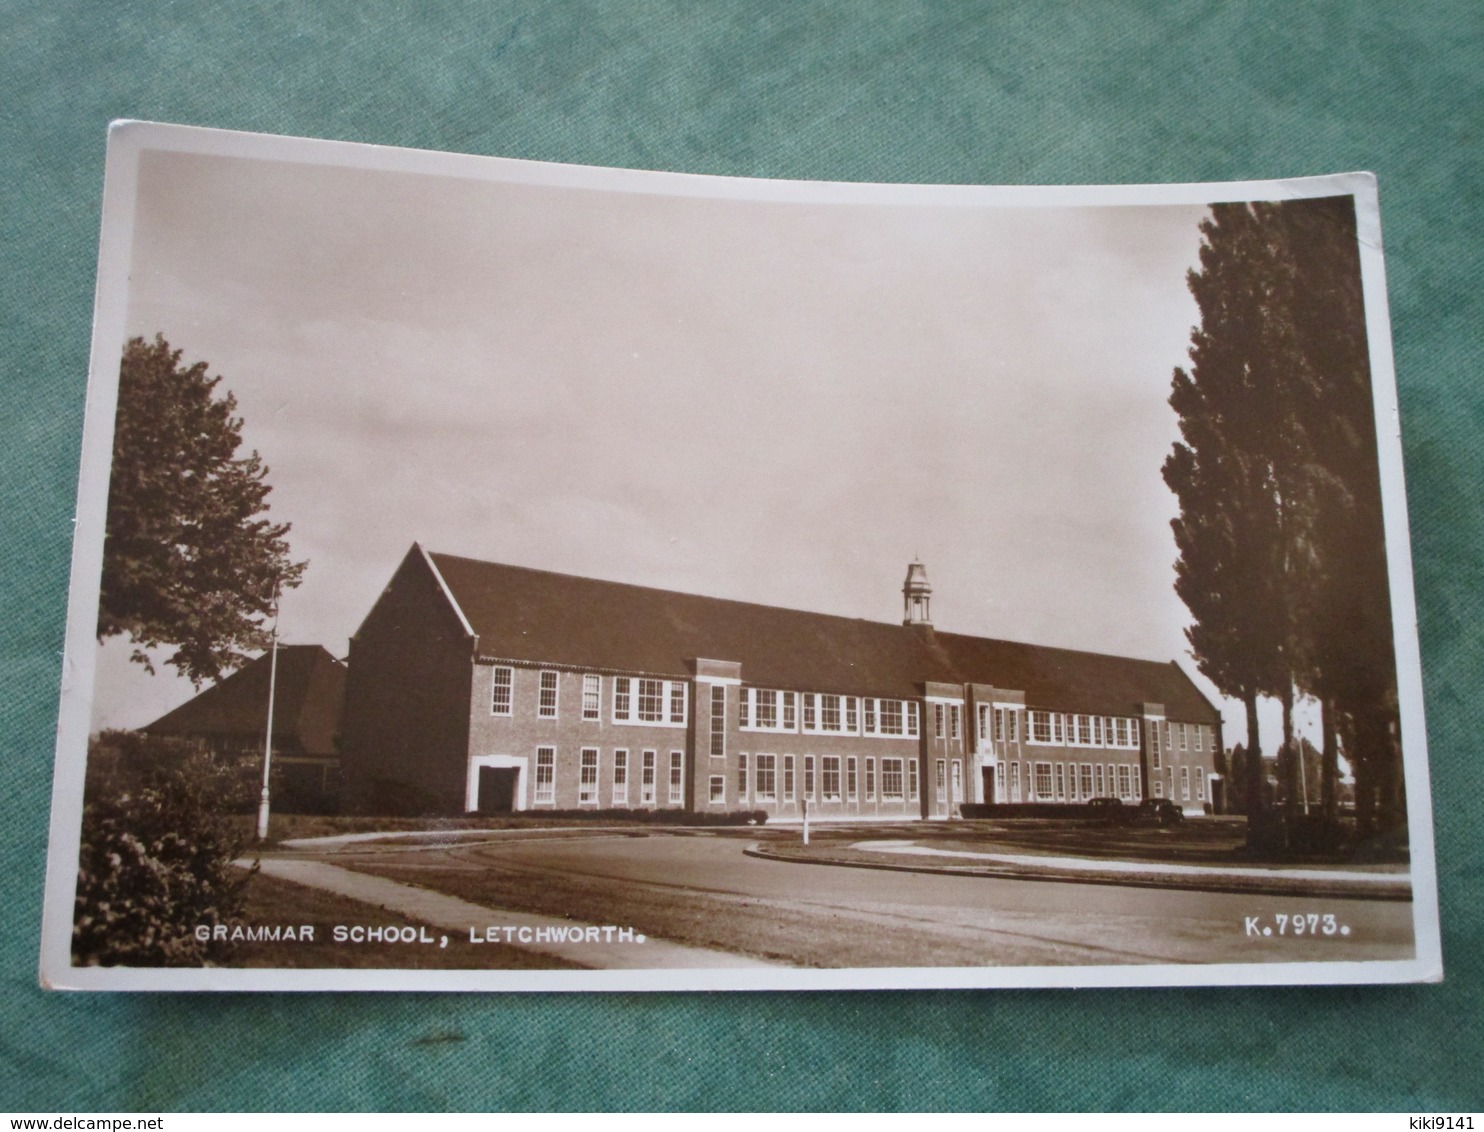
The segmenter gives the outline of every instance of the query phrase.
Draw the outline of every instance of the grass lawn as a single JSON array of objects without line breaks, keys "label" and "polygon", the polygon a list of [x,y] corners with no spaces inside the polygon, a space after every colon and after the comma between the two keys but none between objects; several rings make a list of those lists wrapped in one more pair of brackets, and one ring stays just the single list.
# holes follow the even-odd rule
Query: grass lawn
[{"label": "grass lawn", "polygon": [[259,874],[250,881],[245,910],[240,922],[246,925],[314,925],[314,942],[240,942],[220,965],[236,968],[292,968],[458,970],[576,969],[576,965],[555,958],[500,944],[474,944],[430,926],[426,933],[436,939],[448,934],[448,947],[431,944],[334,943],[332,930],[335,925],[423,926],[394,913],[334,894]]}]

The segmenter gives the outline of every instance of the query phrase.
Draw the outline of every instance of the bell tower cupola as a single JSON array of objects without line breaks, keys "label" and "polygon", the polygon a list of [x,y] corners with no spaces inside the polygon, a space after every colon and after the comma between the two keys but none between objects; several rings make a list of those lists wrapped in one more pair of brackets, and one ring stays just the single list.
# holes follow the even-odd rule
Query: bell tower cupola
[{"label": "bell tower cupola", "polygon": [[904,625],[931,625],[930,604],[932,588],[927,579],[925,568],[921,562],[915,559],[909,566],[903,589],[904,605]]}]

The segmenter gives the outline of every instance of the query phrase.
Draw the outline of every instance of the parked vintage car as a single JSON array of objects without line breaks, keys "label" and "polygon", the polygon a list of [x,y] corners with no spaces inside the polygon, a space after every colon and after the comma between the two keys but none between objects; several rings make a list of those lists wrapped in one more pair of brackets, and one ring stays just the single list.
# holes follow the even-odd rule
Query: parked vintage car
[{"label": "parked vintage car", "polygon": [[1089,818],[1099,821],[1104,821],[1116,824],[1125,824],[1131,816],[1129,810],[1118,797],[1095,797],[1086,803]]},{"label": "parked vintage car", "polygon": [[1168,826],[1183,823],[1184,817],[1182,809],[1174,802],[1167,798],[1145,798],[1134,807],[1130,816],[1134,823],[1142,825]]}]

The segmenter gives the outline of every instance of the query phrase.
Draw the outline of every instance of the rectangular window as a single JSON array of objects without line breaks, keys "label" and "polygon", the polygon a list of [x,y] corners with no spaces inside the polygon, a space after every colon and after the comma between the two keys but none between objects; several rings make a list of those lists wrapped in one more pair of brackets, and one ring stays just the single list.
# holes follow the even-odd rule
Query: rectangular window
[{"label": "rectangular window", "polygon": [[1205,801],[1205,789],[1203,768],[1197,766],[1194,770],[1195,792],[1196,801]]},{"label": "rectangular window", "polygon": [[757,754],[755,758],[754,797],[757,802],[776,802],[776,756],[771,754]]},{"label": "rectangular window", "polygon": [[1179,732],[1179,748],[1182,752],[1188,750],[1188,729],[1185,723],[1178,724]]},{"label": "rectangular window", "polygon": [[1012,709],[1007,712],[1008,738],[1009,742],[1019,742],[1019,711]]},{"label": "rectangular window", "polygon": [[778,692],[771,690],[755,690],[753,694],[754,708],[754,727],[772,729],[777,727],[777,706]]},{"label": "rectangular window", "polygon": [[614,681],[614,721],[630,719],[631,714],[631,679],[627,677],[616,677]]},{"label": "rectangular window", "polygon": [[837,732],[841,730],[841,696],[826,694],[820,697],[821,703],[820,726],[823,731]]},{"label": "rectangular window", "polygon": [[507,667],[495,667],[493,671],[493,685],[491,701],[491,711],[492,715],[508,716],[512,715],[512,692],[513,670]]},{"label": "rectangular window", "polygon": [[919,773],[917,760],[915,758],[907,761],[908,796],[911,801],[919,801]]},{"label": "rectangular window", "polygon": [[994,708],[994,739],[999,742],[1004,742],[1006,738],[1006,732],[1005,719],[1006,713],[1004,709],[1000,708]]},{"label": "rectangular window", "polygon": [[1200,753],[1203,749],[1203,734],[1204,728],[1200,725],[1195,725],[1193,729],[1194,731],[1194,750]]},{"label": "rectangular window", "polygon": [[1081,764],[1081,795],[1083,800],[1087,800],[1095,796],[1094,792],[1093,769],[1092,764]]},{"label": "rectangular window", "polygon": [[1137,800],[1142,797],[1141,768],[1136,764],[1131,767],[1132,791],[1132,797]]},{"label": "rectangular window", "polygon": [[823,756],[821,760],[821,775],[822,801],[839,802],[841,798],[841,761],[839,756]]},{"label": "rectangular window", "polygon": [[737,784],[737,790],[740,802],[745,803],[749,798],[748,763],[748,756],[745,752],[738,755]]},{"label": "rectangular window", "polygon": [[1029,712],[1028,726],[1029,730],[1029,739],[1035,743],[1050,744],[1052,737],[1050,713],[1046,711],[1036,710]]},{"label": "rectangular window", "polygon": [[641,779],[641,793],[640,802],[644,805],[651,805],[655,803],[656,795],[656,769],[657,755],[655,750],[645,750],[642,754]]},{"label": "rectangular window", "polygon": [[803,794],[806,799],[813,800],[815,795],[815,762],[813,756],[804,756],[804,771]]},{"label": "rectangular window", "polygon": [[1128,746],[1128,737],[1127,720],[1123,718],[1118,718],[1114,720],[1115,734],[1115,741],[1118,746]]},{"label": "rectangular window", "polygon": [[1053,713],[1053,740],[1058,744],[1063,744],[1065,740],[1063,726],[1063,715],[1060,713]]},{"label": "rectangular window", "polygon": [[626,806],[628,802],[628,751],[623,749],[614,750],[612,786],[612,803],[621,806]]},{"label": "rectangular window", "polygon": [[1181,772],[1180,776],[1181,782],[1181,801],[1190,801],[1190,792],[1189,767],[1180,767]]},{"label": "rectangular window", "polygon": [[539,747],[537,751],[535,789],[535,802],[551,804],[554,800],[555,749],[551,747]]},{"label": "rectangular window", "polygon": [[1132,790],[1130,774],[1130,767],[1126,764],[1120,764],[1117,769],[1119,796],[1126,799],[1132,797]]},{"label": "rectangular window", "polygon": [[599,720],[601,715],[601,677],[594,674],[584,674],[583,679],[582,706],[582,719],[587,720]]},{"label": "rectangular window", "polygon": [[1140,746],[1140,732],[1141,724],[1139,719],[1133,719],[1129,721],[1131,745],[1137,748]]},{"label": "rectangular window", "polygon": [[874,801],[876,788],[875,771],[875,758],[867,757],[864,761],[864,801]]},{"label": "rectangular window", "polygon": [[882,734],[891,735],[902,735],[904,728],[902,702],[895,700],[883,700],[879,702],[880,712],[880,730]]},{"label": "rectangular window", "polygon": [[941,704],[933,704],[934,720],[934,737],[942,740],[945,736],[945,705]]},{"label": "rectangular window", "polygon": [[668,803],[673,806],[683,805],[684,801],[684,751],[672,750],[670,754]]},{"label": "rectangular window", "polygon": [[1153,794],[1154,798],[1162,798],[1164,794],[1162,778],[1154,778],[1152,782]]},{"label": "rectangular window", "polygon": [[1094,796],[1105,796],[1104,779],[1104,769],[1102,764],[1094,764],[1093,768],[1094,784]]},{"label": "rectangular window", "polygon": [[952,763],[952,790],[951,799],[960,802],[965,801],[962,767],[962,762],[956,759]]},{"label": "rectangular window", "polygon": [[803,730],[808,731],[816,730],[816,695],[811,693],[805,693],[803,697]]},{"label": "rectangular window", "polygon": [[596,804],[598,800],[599,766],[599,751],[595,748],[582,748],[581,755],[578,804]]},{"label": "rectangular window", "polygon": [[1034,769],[1035,773],[1034,782],[1034,801],[1050,801],[1053,795],[1052,771],[1050,762],[1036,762]]},{"label": "rectangular window", "polygon": [[783,728],[788,731],[796,730],[796,694],[792,692],[783,692]]},{"label": "rectangular window", "polygon": [[541,671],[539,678],[538,718],[553,719],[557,718],[558,700],[558,673],[551,671]]},{"label": "rectangular window", "polygon": [[664,720],[664,680],[642,678],[638,680],[637,715],[640,721],[655,722]]},{"label": "rectangular window", "polygon": [[1055,773],[1055,780],[1056,800],[1061,801],[1066,800],[1065,765],[1059,761],[1054,767]]},{"label": "rectangular window", "polygon": [[915,738],[919,737],[919,704],[915,701],[909,701],[906,705],[906,715],[907,733],[909,737]]},{"label": "rectangular window", "polygon": [[751,689],[739,689],[739,714],[738,719],[739,727],[744,729],[750,726],[749,708],[751,700]]},{"label": "rectangular window", "polygon": [[846,721],[845,726],[847,731],[853,734],[858,731],[858,722],[857,697],[845,697]]},{"label": "rectangular window", "polygon": [[867,698],[863,700],[864,724],[864,729],[867,734],[873,734],[877,731],[876,714],[876,699]]},{"label": "rectangular window", "polygon": [[896,758],[883,758],[881,762],[882,776],[881,792],[883,801],[899,801],[903,799],[904,795],[903,760]]},{"label": "rectangular window", "polygon": [[995,783],[996,796],[994,801],[1003,803],[1006,799],[1006,774],[1005,765],[1002,761],[996,764]]},{"label": "rectangular window", "polygon": [[1010,776],[1009,780],[1010,800],[1017,803],[1021,801],[1021,779],[1019,762],[1012,762],[1009,768]]},{"label": "rectangular window", "polygon": [[858,765],[856,757],[847,757],[845,767],[846,771],[845,790],[846,800],[853,802],[857,800],[858,774]]},{"label": "rectangular window", "polygon": [[711,775],[709,779],[708,799],[710,804],[720,805],[725,803],[725,777],[721,775]]},{"label": "rectangular window", "polygon": [[792,803],[795,799],[795,755],[789,754],[783,757],[783,801]]},{"label": "rectangular window", "polygon": [[949,706],[949,719],[950,739],[956,741],[961,739],[962,733],[962,707],[956,703]]},{"label": "rectangular window", "polygon": [[1161,753],[1160,728],[1156,722],[1150,729],[1150,745],[1152,769],[1157,770],[1161,769]]},{"label": "rectangular window", "polygon": [[1093,744],[1097,746],[1103,746],[1104,742],[1103,721],[1102,717],[1093,717],[1092,721],[1093,737]]},{"label": "rectangular window", "polygon": [[686,683],[679,681],[670,682],[669,693],[669,702],[670,706],[669,721],[673,724],[683,724],[686,720]]},{"label": "rectangular window", "polygon": [[942,759],[936,759],[936,787],[938,795],[941,799],[946,789],[946,760]]},{"label": "rectangular window", "polygon": [[725,757],[725,728],[726,690],[724,685],[712,685],[710,694],[711,702],[710,724],[710,756],[715,757]]}]

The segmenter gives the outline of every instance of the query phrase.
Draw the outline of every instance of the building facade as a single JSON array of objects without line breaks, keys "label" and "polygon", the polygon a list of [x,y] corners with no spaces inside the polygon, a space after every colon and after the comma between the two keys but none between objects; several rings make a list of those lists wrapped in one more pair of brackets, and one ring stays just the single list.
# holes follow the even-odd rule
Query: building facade
[{"label": "building facade", "polygon": [[704,812],[764,810],[775,820],[818,818],[900,820],[954,816],[965,803],[1082,803],[1097,797],[1168,797],[1195,813],[1210,803],[1221,735],[1219,713],[1177,665],[935,632],[930,619],[931,588],[920,562],[908,570],[901,626],[697,596],[428,553],[414,545],[351,642],[344,723],[345,772],[359,808],[372,812],[491,813],[548,809],[673,808]]}]

